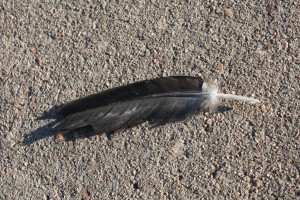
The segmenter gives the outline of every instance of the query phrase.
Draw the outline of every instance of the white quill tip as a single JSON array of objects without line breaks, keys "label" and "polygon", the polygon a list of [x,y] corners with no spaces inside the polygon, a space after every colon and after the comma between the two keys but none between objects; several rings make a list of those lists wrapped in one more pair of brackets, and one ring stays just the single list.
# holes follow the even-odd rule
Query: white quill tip
[{"label": "white quill tip", "polygon": [[208,102],[204,103],[209,107],[214,107],[217,103],[219,98],[220,99],[224,99],[240,101],[247,103],[253,104],[261,102],[259,100],[249,97],[236,95],[230,94],[218,93],[218,89],[217,85],[213,84],[209,84],[204,82],[202,88],[203,92],[207,94],[208,96]]},{"label": "white quill tip", "polygon": [[232,100],[240,101],[252,104],[259,103],[260,101],[256,99],[250,97],[242,96],[235,95],[229,94],[217,93],[216,95],[217,97],[215,98],[218,98]]}]

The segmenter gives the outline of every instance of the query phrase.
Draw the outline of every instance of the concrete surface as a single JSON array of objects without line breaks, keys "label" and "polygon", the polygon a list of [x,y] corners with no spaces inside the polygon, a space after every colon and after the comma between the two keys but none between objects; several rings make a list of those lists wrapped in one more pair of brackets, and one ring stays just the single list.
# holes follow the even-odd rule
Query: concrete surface
[{"label": "concrete surface", "polygon": [[[299,103],[300,55],[299,51],[300,15],[300,1],[193,1],[189,0],[159,1],[87,1],[83,3],[64,2],[20,1],[0,2],[0,33],[1,39],[0,58],[1,104],[0,127],[0,199],[201,199],[221,198],[236,199],[300,199],[300,160]],[[220,103],[234,109],[224,113],[202,113],[190,119],[156,128],[149,128],[146,124],[115,134],[110,141],[104,134],[96,137],[80,138],[80,132],[75,132],[72,140],[55,142],[51,126],[55,120],[49,118],[62,103],[105,89],[141,80],[171,75],[184,75],[199,76],[217,82],[221,91],[254,96],[263,102],[256,106],[227,102]]]}]

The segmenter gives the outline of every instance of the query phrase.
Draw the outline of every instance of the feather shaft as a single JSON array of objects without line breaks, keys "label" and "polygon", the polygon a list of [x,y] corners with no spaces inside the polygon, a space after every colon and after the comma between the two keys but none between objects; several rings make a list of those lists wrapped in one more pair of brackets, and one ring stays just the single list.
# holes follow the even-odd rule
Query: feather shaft
[{"label": "feather shaft", "polygon": [[[236,95],[230,94],[221,93],[203,92],[196,91],[194,92],[189,92],[181,93],[177,92],[161,94],[157,95],[153,95],[153,97],[159,98],[160,97],[196,97],[200,98],[201,97],[223,99],[239,101],[252,104],[258,103],[261,102],[257,99],[245,96]],[[146,97],[143,98],[147,98],[147,95]]]},{"label": "feather shaft", "polygon": [[216,96],[216,98],[218,98],[232,100],[241,101],[247,103],[253,104],[261,102],[259,100],[249,97],[244,96],[240,96],[231,94],[217,93]]}]

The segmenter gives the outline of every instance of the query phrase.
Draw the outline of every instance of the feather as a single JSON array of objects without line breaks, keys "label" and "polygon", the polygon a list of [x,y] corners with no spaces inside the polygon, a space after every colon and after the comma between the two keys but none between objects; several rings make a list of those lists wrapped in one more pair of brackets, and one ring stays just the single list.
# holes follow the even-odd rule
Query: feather
[{"label": "feather", "polygon": [[220,98],[224,99],[235,100],[251,103],[258,103],[259,101],[252,98],[227,94],[218,93],[218,88],[214,85],[203,82],[202,78],[192,77],[179,76],[175,77],[166,77],[143,81],[111,89],[76,100],[67,103],[58,109],[57,113],[66,117],[52,127],[53,131],[60,133],[66,133],[82,127],[91,126],[98,133],[104,132],[111,133],[124,129],[135,126],[147,121],[154,126],[162,125],[166,123],[178,121],[186,118],[197,113],[202,110],[213,109]]}]

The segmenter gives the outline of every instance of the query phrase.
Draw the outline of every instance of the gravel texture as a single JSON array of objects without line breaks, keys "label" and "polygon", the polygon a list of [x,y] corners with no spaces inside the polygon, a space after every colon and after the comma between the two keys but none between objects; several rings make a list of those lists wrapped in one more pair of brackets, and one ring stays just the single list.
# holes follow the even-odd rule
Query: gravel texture
[{"label": "gravel texture", "polygon": [[[200,199],[221,198],[236,199],[300,199],[300,132],[299,128],[300,70],[300,2],[295,0],[281,1],[272,0],[260,1],[196,1],[186,0],[160,1],[156,0],[142,1],[81,1],[85,3],[50,1],[4,1],[0,1],[0,34],[1,38],[0,59],[1,102],[0,129],[0,199]],[[261,104],[254,106],[224,101],[220,104],[232,107],[231,111],[220,113],[202,113],[184,121],[153,128],[145,124],[116,134],[109,140],[105,134],[86,138],[80,138],[80,131],[75,132],[72,140],[56,142],[51,127],[55,120],[49,118],[58,106],[68,101],[109,88],[137,81],[171,75],[181,75],[200,76],[208,80],[218,82],[221,91],[251,96],[262,100]]]}]

